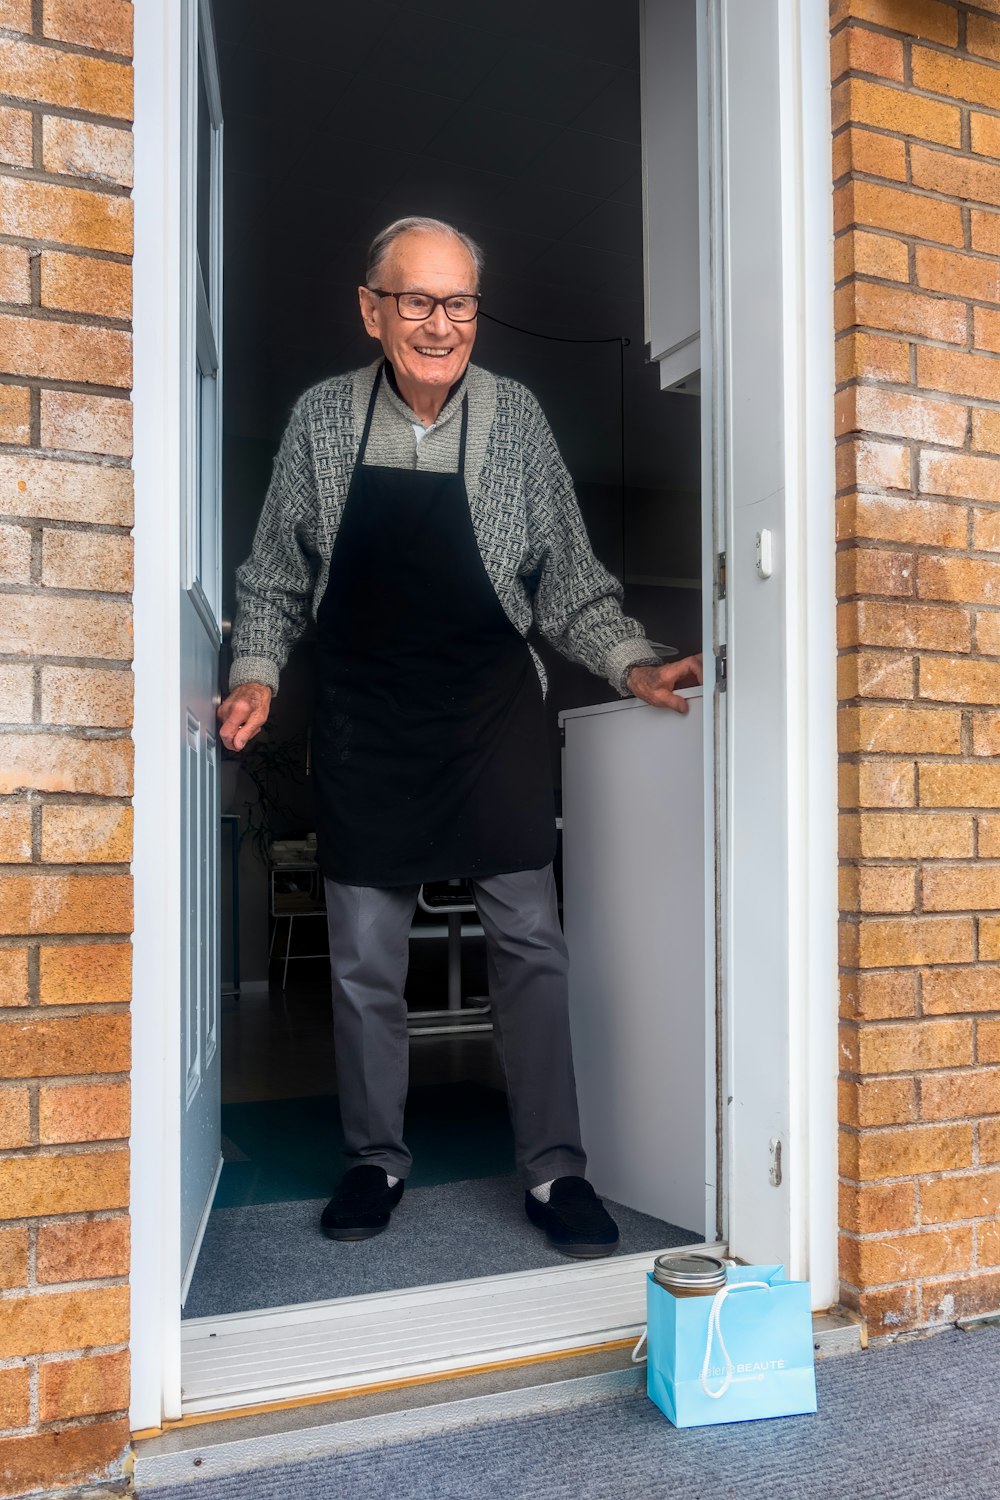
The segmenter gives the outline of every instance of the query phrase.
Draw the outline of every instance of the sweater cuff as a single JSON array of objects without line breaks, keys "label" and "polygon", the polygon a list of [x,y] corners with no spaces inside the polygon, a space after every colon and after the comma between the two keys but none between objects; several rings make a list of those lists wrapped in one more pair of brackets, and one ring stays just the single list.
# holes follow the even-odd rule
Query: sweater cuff
[{"label": "sweater cuff", "polygon": [[257,682],[269,687],[274,695],[278,694],[279,672],[278,664],[272,658],[251,656],[240,656],[233,659],[229,672],[229,691],[250,682]]},{"label": "sweater cuff", "polygon": [[661,665],[662,657],[645,637],[634,637],[619,642],[609,650],[605,658],[604,673],[612,687],[623,697],[629,696],[626,680],[633,667],[640,665]]}]

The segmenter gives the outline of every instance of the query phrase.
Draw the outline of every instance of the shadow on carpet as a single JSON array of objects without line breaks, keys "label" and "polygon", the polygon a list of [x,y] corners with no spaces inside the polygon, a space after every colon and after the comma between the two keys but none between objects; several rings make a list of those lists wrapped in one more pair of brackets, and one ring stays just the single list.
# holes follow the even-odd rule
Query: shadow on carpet
[{"label": "shadow on carpet", "polygon": [[[224,1164],[215,1200],[216,1209],[330,1196],[339,1177],[344,1142],[336,1096],[330,1095],[222,1105],[222,1123]],[[499,1175],[513,1171],[514,1148],[505,1092],[476,1082],[464,1081],[411,1087],[407,1100],[404,1129],[414,1160],[409,1183],[413,1187]]]},{"label": "shadow on carpet", "polygon": [[[407,1189],[386,1232],[368,1241],[346,1244],[325,1239],[317,1227],[325,1199],[215,1209],[211,1214],[184,1310],[184,1318],[218,1315],[568,1264],[525,1217],[519,1180],[512,1175]],[[703,1236],[607,1201],[621,1231],[620,1254],[637,1253],[698,1242]]]}]

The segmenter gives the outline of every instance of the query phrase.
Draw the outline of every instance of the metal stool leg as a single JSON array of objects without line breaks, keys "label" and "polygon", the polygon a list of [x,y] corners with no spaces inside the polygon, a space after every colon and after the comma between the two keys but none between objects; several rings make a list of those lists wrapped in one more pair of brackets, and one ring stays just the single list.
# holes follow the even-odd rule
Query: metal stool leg
[{"label": "metal stool leg", "polygon": [[287,987],[287,979],[294,918],[295,913],[290,913],[288,919],[288,931],[287,935],[282,989],[284,991]]},{"label": "metal stool leg", "polygon": [[458,1011],[462,1009],[462,993],[461,914],[457,912],[447,914],[448,1007],[449,1011]]}]

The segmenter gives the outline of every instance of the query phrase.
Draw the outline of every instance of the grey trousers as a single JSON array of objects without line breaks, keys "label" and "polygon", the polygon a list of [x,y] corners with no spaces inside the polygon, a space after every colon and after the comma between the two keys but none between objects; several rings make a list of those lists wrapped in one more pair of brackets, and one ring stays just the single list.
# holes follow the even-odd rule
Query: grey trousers
[{"label": "grey trousers", "polygon": [[[586,1159],[581,1145],[568,1016],[567,953],[558,915],[552,865],[473,882],[474,898],[485,934],[494,1039],[506,1081],[518,1172],[527,1188],[564,1175],[585,1175]],[[401,1179],[407,1177],[413,1159],[403,1140],[403,1118],[408,1080],[409,1042],[403,993],[408,961],[408,937],[419,887],[384,888],[346,885],[326,879],[337,1077],[348,1167],[370,1163]]]}]

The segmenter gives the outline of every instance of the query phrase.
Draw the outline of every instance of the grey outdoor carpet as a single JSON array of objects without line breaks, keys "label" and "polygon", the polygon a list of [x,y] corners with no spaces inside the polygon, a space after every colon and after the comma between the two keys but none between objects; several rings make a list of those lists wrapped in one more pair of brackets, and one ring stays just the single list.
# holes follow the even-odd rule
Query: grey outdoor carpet
[{"label": "grey outdoor carpet", "polygon": [[292,1465],[279,1465],[155,1490],[155,1500],[371,1500],[817,1500],[996,1500],[1000,1490],[996,1381],[1000,1370],[1000,1332],[987,1328],[972,1333],[954,1332],[818,1364],[819,1412],[813,1416],[675,1431],[640,1392],[553,1414],[488,1423]]},{"label": "grey outdoor carpet", "polygon": [[[386,1231],[368,1241],[342,1244],[322,1237],[317,1224],[326,1199],[257,1204],[212,1211],[183,1313],[185,1318],[223,1314],[567,1264],[523,1214],[523,1190],[513,1175],[407,1189]],[[701,1235],[607,1202],[621,1230],[621,1253],[632,1253],[697,1242]]]}]

